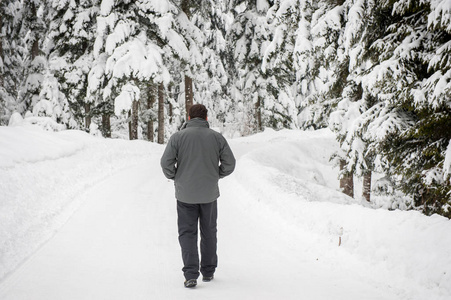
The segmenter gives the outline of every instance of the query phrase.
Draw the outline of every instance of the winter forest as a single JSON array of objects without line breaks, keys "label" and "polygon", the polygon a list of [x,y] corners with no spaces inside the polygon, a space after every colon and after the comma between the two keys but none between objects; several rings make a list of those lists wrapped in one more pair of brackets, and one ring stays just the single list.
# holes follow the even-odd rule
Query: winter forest
[{"label": "winter forest", "polygon": [[122,139],[139,139],[162,144],[187,120],[187,109],[194,103],[201,103],[208,107],[210,124],[228,137],[248,136],[266,128],[315,130],[329,127],[335,134],[341,149],[330,157],[340,170],[340,184],[344,193],[353,196],[355,184],[362,182],[363,197],[370,202],[377,197],[390,209],[416,209],[427,215],[437,213],[451,219],[451,0],[230,0],[224,1],[196,0],[2,0],[0,18],[0,125],[6,126],[21,122],[36,124],[50,131],[73,129],[83,130],[93,135]]}]

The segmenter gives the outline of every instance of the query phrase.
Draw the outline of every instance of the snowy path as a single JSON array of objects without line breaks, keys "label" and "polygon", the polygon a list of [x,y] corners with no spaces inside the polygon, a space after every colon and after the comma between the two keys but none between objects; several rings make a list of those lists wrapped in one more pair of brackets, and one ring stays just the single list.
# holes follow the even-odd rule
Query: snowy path
[{"label": "snowy path", "polygon": [[[288,239],[278,237],[279,229],[268,224],[257,215],[246,216],[240,208],[240,200],[223,197],[220,202],[219,245],[220,266],[215,281],[207,284],[201,282],[195,291],[187,290],[182,286],[181,263],[176,235],[175,206],[171,200],[173,192],[165,180],[150,183],[144,178],[158,167],[154,160],[152,165],[129,168],[90,189],[88,201],[76,213],[57,235],[47,243],[12,276],[2,288],[1,299],[182,299],[216,297],[223,299],[274,299],[281,296],[296,299],[302,295],[313,299],[348,299],[358,299],[360,295],[367,295],[365,299],[398,299],[394,295],[362,281],[359,274],[352,274],[318,262],[308,255],[303,255],[302,243],[290,243]],[[295,237],[299,237],[295,232],[290,232]]]},{"label": "snowy path", "polygon": [[[298,193],[307,197],[314,191],[308,189],[312,184],[278,198],[263,182],[256,186],[245,180],[250,166],[249,153],[256,153],[264,143],[243,140],[230,143],[238,158],[238,167],[234,175],[221,181],[222,194],[219,201],[218,239],[219,265],[215,280],[210,283],[199,283],[196,289],[190,290],[183,287],[180,252],[177,239],[176,216],[173,184],[161,176],[159,164],[160,151],[155,151],[138,165],[129,166],[89,188],[84,195],[82,205],[57,233],[13,273],[0,283],[0,299],[252,299],[356,299],[446,299],[446,295],[438,296],[437,291],[417,285],[411,278],[404,278],[396,267],[388,268],[386,262],[376,263],[379,251],[369,263],[356,251],[372,245],[361,236],[355,252],[352,247],[353,237],[359,238],[356,224],[366,217],[372,229],[379,220],[390,221],[389,212],[372,210],[360,206],[300,201]],[[355,236],[347,237],[349,246],[338,247],[335,236],[322,233],[322,224],[331,228],[330,222],[340,222]],[[339,218],[334,220],[331,216],[344,214],[362,216],[351,220],[349,224]],[[272,188],[291,189],[291,184],[281,185],[277,180]],[[315,209],[320,209],[327,221],[319,220]],[[410,218],[403,221],[401,213],[397,218],[409,226]],[[327,196],[330,191],[324,188],[320,191]]]}]

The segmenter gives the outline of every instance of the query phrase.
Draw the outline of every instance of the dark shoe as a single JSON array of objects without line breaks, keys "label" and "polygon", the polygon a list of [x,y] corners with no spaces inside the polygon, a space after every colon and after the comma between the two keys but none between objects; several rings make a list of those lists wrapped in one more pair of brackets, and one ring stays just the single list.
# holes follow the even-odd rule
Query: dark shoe
[{"label": "dark shoe", "polygon": [[192,288],[196,286],[197,284],[197,280],[195,279],[188,279],[190,280],[186,280],[184,283],[184,286],[187,288]]},{"label": "dark shoe", "polygon": [[203,283],[204,282],[209,282],[214,279],[214,276],[209,276],[211,277],[205,276],[202,278]]}]

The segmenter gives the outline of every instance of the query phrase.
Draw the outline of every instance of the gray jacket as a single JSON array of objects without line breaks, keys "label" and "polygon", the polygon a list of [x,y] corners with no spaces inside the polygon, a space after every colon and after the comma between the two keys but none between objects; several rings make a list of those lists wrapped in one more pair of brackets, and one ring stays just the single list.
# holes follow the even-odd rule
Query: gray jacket
[{"label": "gray jacket", "polygon": [[235,167],[235,158],[225,138],[219,133],[209,128],[209,124],[206,120],[199,118],[194,118],[187,122],[182,130],[172,135],[167,145],[160,162],[164,174],[167,178],[175,180],[175,195],[177,200],[187,203],[207,203],[215,201],[219,196],[218,180],[232,173]]}]

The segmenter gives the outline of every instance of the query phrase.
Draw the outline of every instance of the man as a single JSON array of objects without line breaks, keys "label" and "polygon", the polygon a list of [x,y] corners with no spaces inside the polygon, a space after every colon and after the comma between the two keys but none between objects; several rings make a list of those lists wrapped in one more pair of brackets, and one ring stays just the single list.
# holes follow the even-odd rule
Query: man
[{"label": "man", "polygon": [[235,167],[235,158],[225,138],[220,134],[209,128],[207,117],[207,108],[201,104],[195,104],[189,110],[189,121],[185,123],[181,130],[171,136],[160,162],[165,176],[175,181],[175,193],[177,204],[179,243],[181,247],[184,266],[182,270],[186,279],[184,283],[185,287],[196,287],[199,274],[199,257],[197,245],[199,223],[201,237],[200,248],[201,255],[200,268],[204,282],[212,281],[217,265],[217,239],[216,235],[217,229],[217,200],[219,193],[218,180],[232,173]]}]

